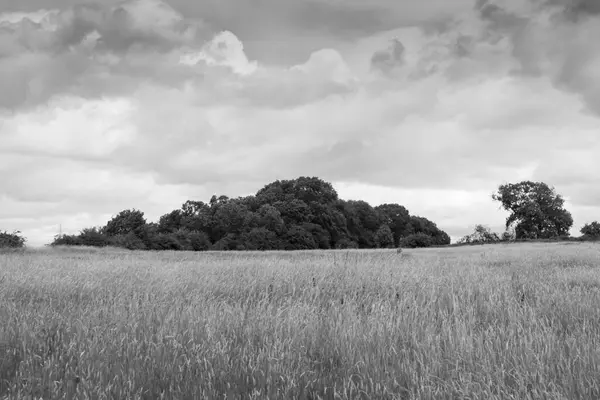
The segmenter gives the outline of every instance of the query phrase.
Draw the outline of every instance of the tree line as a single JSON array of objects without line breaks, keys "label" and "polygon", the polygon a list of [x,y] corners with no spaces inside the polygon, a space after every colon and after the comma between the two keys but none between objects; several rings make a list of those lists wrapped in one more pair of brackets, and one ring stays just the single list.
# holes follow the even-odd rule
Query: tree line
[{"label": "tree line", "polygon": [[61,235],[54,238],[53,245],[115,246],[139,250],[287,250],[412,247],[424,247],[450,244],[450,237],[427,218],[411,215],[405,207],[397,204],[385,204],[373,207],[364,201],[341,200],[331,184],[316,177],[302,177],[292,180],[278,180],[267,185],[251,196],[232,198],[214,195],[208,202],[188,200],[179,208],[161,216],[156,223],[146,221],[143,211],[133,209],[121,211],[103,226],[83,229],[78,235]]},{"label": "tree line", "polygon": [[[404,206],[397,204],[384,204],[374,207],[363,201],[341,200],[331,184],[316,177],[302,177],[292,180],[275,181],[265,186],[254,195],[235,198],[215,195],[207,202],[188,200],[179,208],[161,216],[157,222],[147,222],[142,211],[134,209],[123,210],[108,221],[105,226],[85,228],[77,235],[57,235],[50,245],[94,246],[98,247],[113,246],[136,250],[286,250],[415,247],[441,246],[450,244],[450,237],[427,218],[411,215]],[[567,239],[574,220],[564,206],[564,198],[544,182],[523,181],[518,183],[500,185],[491,198],[509,213],[503,234],[495,233],[483,225],[477,225],[474,232],[460,239],[458,244],[479,244],[518,240]],[[25,239],[17,232],[0,232],[0,247],[24,247]],[[583,226],[581,240],[600,240],[600,222],[594,221]]]}]

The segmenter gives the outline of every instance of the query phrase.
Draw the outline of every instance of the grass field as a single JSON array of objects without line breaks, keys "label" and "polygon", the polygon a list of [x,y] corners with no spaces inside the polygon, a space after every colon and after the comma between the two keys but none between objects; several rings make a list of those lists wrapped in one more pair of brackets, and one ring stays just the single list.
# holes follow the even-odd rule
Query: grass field
[{"label": "grass field", "polygon": [[98,250],[52,249],[0,254],[0,398],[19,399],[433,399],[600,399],[600,245],[591,243],[577,244],[521,244],[424,250],[376,251],[193,253],[151,253]]}]

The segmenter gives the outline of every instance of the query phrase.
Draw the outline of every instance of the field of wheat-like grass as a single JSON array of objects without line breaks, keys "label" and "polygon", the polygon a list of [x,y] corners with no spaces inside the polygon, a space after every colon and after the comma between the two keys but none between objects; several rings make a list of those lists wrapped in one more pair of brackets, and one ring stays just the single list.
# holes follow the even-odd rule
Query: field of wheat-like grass
[{"label": "field of wheat-like grass", "polygon": [[194,253],[53,249],[0,254],[0,399],[467,399],[600,399],[600,245],[522,244],[423,250],[355,251]]}]

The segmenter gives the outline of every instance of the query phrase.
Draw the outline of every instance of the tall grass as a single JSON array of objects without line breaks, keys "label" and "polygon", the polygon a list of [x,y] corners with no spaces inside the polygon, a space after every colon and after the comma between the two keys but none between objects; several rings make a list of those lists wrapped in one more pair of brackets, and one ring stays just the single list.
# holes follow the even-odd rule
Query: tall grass
[{"label": "tall grass", "polygon": [[272,253],[145,253],[116,251],[67,251],[59,249],[0,255],[0,351],[1,398],[14,399],[327,399],[600,399],[600,245],[519,244],[449,249],[394,251],[351,251]]}]

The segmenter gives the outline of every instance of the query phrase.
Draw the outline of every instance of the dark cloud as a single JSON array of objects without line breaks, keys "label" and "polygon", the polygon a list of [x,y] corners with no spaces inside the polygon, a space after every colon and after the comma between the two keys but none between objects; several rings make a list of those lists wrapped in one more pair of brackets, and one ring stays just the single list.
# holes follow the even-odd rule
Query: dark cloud
[{"label": "dark cloud", "polygon": [[[209,24],[215,30],[230,30],[245,43],[249,57],[263,62],[290,65],[300,63],[312,52],[324,47],[331,47],[336,43],[352,41],[403,26],[414,26],[441,20],[465,11],[472,6],[472,0],[424,0],[417,2],[413,0],[346,0],[342,1],[320,0],[223,0],[217,1],[165,0],[165,2],[187,18],[200,19]],[[58,8],[65,9],[78,4],[91,4],[80,0],[0,0],[0,9],[11,11],[33,11],[43,8]],[[106,7],[116,5],[118,0],[104,0],[96,2]]]},{"label": "dark cloud", "polygon": [[397,67],[402,65],[404,61],[404,56],[405,48],[399,39],[392,39],[389,43],[388,48],[385,50],[376,51],[371,58],[371,68],[380,70],[384,72],[388,72]]},{"label": "dark cloud", "polygon": [[[509,41],[511,55],[519,64],[509,72],[514,76],[539,78],[548,76],[557,88],[579,94],[590,112],[600,115],[600,78],[596,72],[600,64],[600,49],[591,38],[600,36],[600,20],[596,18],[600,13],[600,1],[592,0],[532,0],[533,12],[519,14],[514,11],[510,11],[491,0],[477,0],[475,8],[481,20],[486,22],[487,28],[483,35],[483,39],[495,44],[505,37]],[[539,17],[547,10],[554,10],[550,23]]]},{"label": "dark cloud", "polygon": [[478,13],[481,19],[489,23],[489,30],[512,33],[528,23],[528,18],[517,14],[499,6],[492,0],[477,0],[475,4],[475,9]]},{"label": "dark cloud", "polygon": [[554,7],[558,8],[560,14],[567,19],[575,22],[585,17],[592,17],[600,15],[600,1],[596,0],[545,0],[543,4],[546,6]]},{"label": "dark cloud", "polygon": [[457,39],[453,48],[453,52],[456,56],[460,58],[467,57],[471,54],[474,40],[471,36],[464,35],[460,35]]},{"label": "dark cloud", "polygon": [[183,47],[198,48],[210,37],[210,30],[195,20],[186,20],[163,3],[154,0],[124,1],[115,7],[92,4],[79,5],[48,15],[37,23],[28,18],[13,22],[5,22],[0,25],[0,90],[3,94],[0,101],[0,108],[12,110],[34,106],[47,101],[56,93],[67,93],[85,96],[126,93],[132,91],[141,80],[149,79],[156,83],[170,84],[181,81],[186,77],[201,76],[199,69],[179,64],[175,56],[169,58],[164,54]]}]

